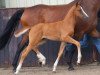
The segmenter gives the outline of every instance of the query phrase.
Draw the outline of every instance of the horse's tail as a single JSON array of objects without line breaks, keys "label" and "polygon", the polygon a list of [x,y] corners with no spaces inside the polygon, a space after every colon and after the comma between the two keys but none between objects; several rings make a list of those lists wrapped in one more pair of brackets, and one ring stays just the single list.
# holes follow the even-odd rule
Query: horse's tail
[{"label": "horse's tail", "polygon": [[20,36],[26,32],[31,28],[29,27],[24,27],[26,28],[22,28],[22,29],[17,31],[14,33],[15,37],[19,37]]},{"label": "horse's tail", "polygon": [[19,10],[15,13],[14,14],[10,19],[8,22],[6,27],[5,28],[3,33],[0,37],[0,49],[4,48],[8,42],[9,42],[11,38],[14,33],[15,29],[19,24],[19,21],[24,11],[24,9],[21,9]]}]

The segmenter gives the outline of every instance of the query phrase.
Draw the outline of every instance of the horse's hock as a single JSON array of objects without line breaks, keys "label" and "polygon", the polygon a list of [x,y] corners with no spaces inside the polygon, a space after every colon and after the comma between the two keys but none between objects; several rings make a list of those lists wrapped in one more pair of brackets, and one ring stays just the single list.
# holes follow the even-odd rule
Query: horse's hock
[{"label": "horse's hock", "polygon": [[[18,44],[21,39],[22,38],[18,38],[18,39],[13,36],[11,39],[11,41],[9,45],[4,48],[4,50],[1,50],[0,53],[0,67],[4,66],[8,67],[6,66],[11,66],[12,61],[13,61],[16,50],[17,50]],[[41,46],[40,45],[40,49],[44,56],[46,57],[47,61],[47,65],[53,65],[54,62],[57,56],[57,55],[59,48],[60,43],[58,42],[51,41],[47,40],[49,41],[45,44]],[[0,35],[1,35],[4,29],[7,22],[13,14],[14,13],[19,9],[0,9]],[[92,51],[94,50],[90,47],[88,48],[86,48],[82,49],[82,53],[83,57],[82,59],[82,63],[89,63],[93,61],[93,56]],[[31,52],[30,53],[25,61],[23,65],[26,66],[36,66],[38,65],[38,61],[36,57],[35,53]],[[67,56],[65,59],[64,54],[62,58],[60,61],[60,65],[62,65],[66,64]],[[75,57],[73,61],[76,63],[76,55],[75,53]],[[99,29],[100,31],[100,26]]]}]

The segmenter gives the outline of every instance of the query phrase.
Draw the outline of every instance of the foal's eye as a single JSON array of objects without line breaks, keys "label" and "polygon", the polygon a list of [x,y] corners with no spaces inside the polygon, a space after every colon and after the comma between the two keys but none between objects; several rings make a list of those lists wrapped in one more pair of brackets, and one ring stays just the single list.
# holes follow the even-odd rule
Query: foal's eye
[{"label": "foal's eye", "polygon": [[82,11],[80,8],[79,11]]},{"label": "foal's eye", "polygon": [[81,10],[79,8],[77,11],[81,12]]}]

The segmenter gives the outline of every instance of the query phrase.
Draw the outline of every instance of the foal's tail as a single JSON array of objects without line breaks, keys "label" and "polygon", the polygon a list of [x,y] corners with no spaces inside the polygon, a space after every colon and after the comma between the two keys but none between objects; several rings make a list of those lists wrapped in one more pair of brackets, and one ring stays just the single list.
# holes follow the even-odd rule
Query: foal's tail
[{"label": "foal's tail", "polygon": [[19,10],[12,16],[8,22],[6,27],[5,28],[3,33],[0,37],[0,49],[4,48],[6,45],[10,40],[13,34],[14,34],[15,28],[19,25],[19,21],[24,11],[24,9],[21,9]]},{"label": "foal's tail", "polygon": [[26,27],[22,29],[17,31],[14,33],[15,37],[19,37],[20,36],[26,32],[30,29],[30,27]]}]

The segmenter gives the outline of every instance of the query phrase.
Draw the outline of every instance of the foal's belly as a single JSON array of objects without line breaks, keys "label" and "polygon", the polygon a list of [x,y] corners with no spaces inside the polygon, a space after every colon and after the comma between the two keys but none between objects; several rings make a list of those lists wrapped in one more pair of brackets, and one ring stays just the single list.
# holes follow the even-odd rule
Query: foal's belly
[{"label": "foal's belly", "polygon": [[57,28],[55,24],[54,26],[52,25],[45,25],[45,27],[43,29],[43,38],[46,38],[52,40],[60,40],[60,33],[61,35],[60,29]]},{"label": "foal's belly", "polygon": [[51,35],[47,36],[49,35],[45,35],[41,38],[44,38],[55,41],[60,41],[60,37],[56,36],[49,36]]},{"label": "foal's belly", "polygon": [[52,40],[60,40],[60,34],[61,34],[58,30],[54,29],[49,29],[51,28],[47,29],[47,30],[43,32],[43,38],[46,38]]}]

